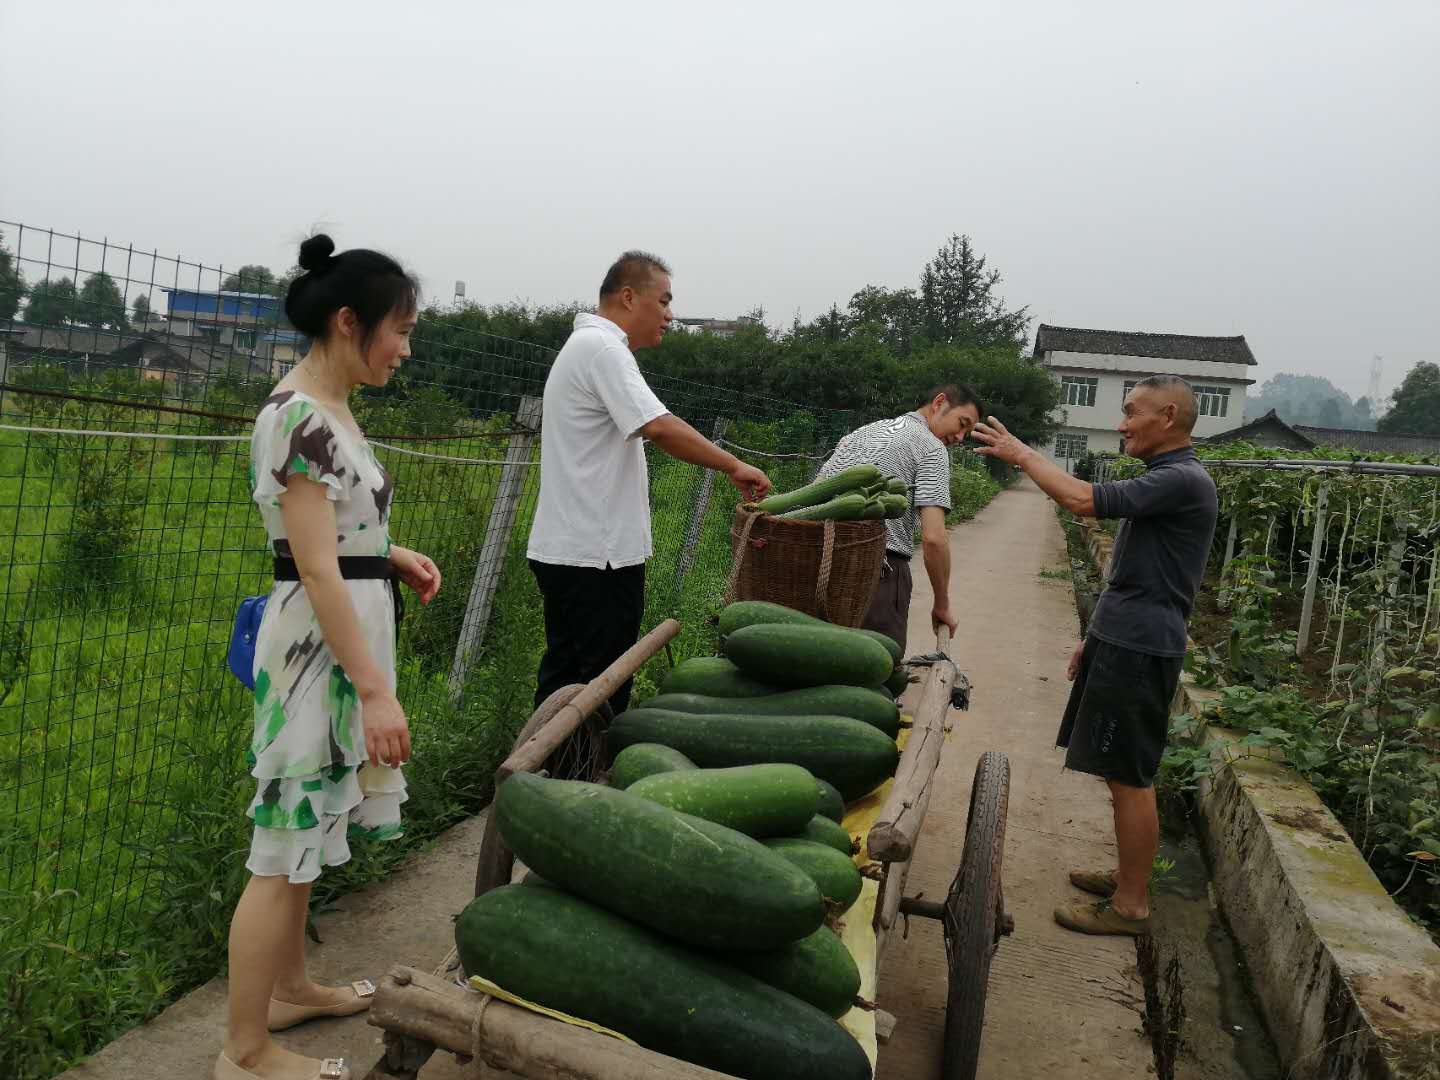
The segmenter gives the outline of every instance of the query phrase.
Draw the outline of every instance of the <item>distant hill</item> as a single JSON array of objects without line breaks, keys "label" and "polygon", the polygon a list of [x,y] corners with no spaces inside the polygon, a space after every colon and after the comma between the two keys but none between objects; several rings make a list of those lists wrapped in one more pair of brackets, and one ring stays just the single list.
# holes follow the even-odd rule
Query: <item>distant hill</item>
[{"label": "distant hill", "polygon": [[1256,390],[1247,395],[1246,417],[1258,418],[1273,409],[1286,423],[1331,428],[1370,431],[1376,430],[1376,419],[1369,399],[1363,396],[1354,401],[1326,378],[1312,375],[1281,373],[1272,377]]}]

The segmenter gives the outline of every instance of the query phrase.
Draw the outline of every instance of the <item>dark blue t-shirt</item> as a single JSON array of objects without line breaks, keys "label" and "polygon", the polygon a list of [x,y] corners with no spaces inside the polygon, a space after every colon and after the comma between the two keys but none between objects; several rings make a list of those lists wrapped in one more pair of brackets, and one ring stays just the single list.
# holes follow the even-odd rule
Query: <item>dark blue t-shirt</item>
[{"label": "dark blue t-shirt", "polygon": [[1117,534],[1106,588],[1097,602],[1088,633],[1114,645],[1155,656],[1185,656],[1187,645],[1186,623],[1206,565],[1218,515],[1218,501],[1214,483],[1190,446],[1159,455],[1146,462],[1146,472],[1136,477],[1092,486],[1096,518],[1125,518]]}]

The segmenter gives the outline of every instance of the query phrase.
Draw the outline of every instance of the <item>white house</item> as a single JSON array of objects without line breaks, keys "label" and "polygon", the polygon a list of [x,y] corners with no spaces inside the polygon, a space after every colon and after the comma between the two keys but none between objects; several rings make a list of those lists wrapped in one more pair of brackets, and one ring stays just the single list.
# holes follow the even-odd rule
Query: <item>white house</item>
[{"label": "white house", "polygon": [[1124,397],[1137,382],[1156,373],[1183,376],[1196,392],[1200,413],[1194,434],[1199,440],[1243,425],[1246,388],[1254,382],[1250,370],[1258,364],[1243,336],[1217,337],[1056,327],[1042,324],[1038,327],[1034,357],[1049,367],[1062,386],[1066,424],[1046,452],[1050,459],[1070,464],[1086,452],[1118,453],[1122,442],[1115,428],[1121,419]]}]

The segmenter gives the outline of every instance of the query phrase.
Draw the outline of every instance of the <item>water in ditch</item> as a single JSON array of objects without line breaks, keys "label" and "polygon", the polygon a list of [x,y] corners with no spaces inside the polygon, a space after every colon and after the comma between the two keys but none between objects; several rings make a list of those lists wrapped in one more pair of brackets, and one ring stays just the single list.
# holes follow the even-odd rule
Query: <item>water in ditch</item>
[{"label": "water in ditch", "polygon": [[[1179,1080],[1281,1080],[1284,1074],[1258,1008],[1241,953],[1215,903],[1201,841],[1190,826],[1182,800],[1171,799],[1165,812],[1160,857],[1174,865],[1166,874],[1156,874],[1152,922],[1160,969],[1152,977],[1162,979],[1172,957],[1177,958],[1185,1016],[1180,1028],[1181,1045],[1175,1057],[1173,1076]],[[1161,985],[1160,999],[1167,997]]]}]

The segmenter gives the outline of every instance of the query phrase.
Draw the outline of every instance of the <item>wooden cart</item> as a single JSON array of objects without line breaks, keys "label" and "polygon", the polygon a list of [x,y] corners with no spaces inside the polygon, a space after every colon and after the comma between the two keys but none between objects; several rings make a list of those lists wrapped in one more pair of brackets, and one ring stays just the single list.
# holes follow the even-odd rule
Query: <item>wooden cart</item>
[{"label": "wooden cart", "polygon": [[[927,666],[921,696],[889,796],[867,838],[868,854],[883,867],[874,923],[877,965],[883,962],[885,946],[902,916],[924,916],[942,921],[948,964],[948,992],[941,1080],[970,1080],[976,1073],[990,963],[1001,936],[1014,928],[1004,908],[1001,873],[1010,776],[1008,758],[992,751],[981,755],[972,787],[966,837],[955,877],[943,902],[906,897],[904,889],[949,726],[953,688],[963,675],[945,658]],[[459,985],[459,959],[453,951],[433,974],[398,965],[380,983],[367,1019],[385,1032],[385,1053],[365,1080],[414,1080],[437,1048],[452,1052],[484,1076],[480,1065],[533,1080],[734,1080],[719,1073],[541,1015]],[[609,763],[596,713],[619,686],[676,637],[681,624],[669,619],[647,635],[592,683],[559,689],[534,712],[496,776],[497,785],[515,772],[542,772],[564,778],[601,780]],[[510,882],[515,858],[502,842],[493,814],[487,822],[478,862],[476,896]],[[949,645],[948,633],[942,629],[938,644],[942,655]],[[889,1017],[879,1013],[881,1039]]]}]

